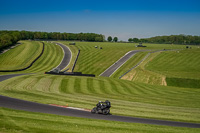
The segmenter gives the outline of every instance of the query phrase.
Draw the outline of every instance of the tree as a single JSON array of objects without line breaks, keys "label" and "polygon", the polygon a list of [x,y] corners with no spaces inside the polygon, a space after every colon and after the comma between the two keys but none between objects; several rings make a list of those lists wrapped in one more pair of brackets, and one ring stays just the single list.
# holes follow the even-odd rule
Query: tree
[{"label": "tree", "polygon": [[96,37],[95,40],[97,42],[103,42],[103,37]]},{"label": "tree", "polygon": [[139,39],[137,38],[133,38],[133,42],[136,43],[140,42],[139,41]]},{"label": "tree", "polygon": [[112,37],[110,36],[106,39],[110,42],[112,41]]},{"label": "tree", "polygon": [[129,37],[128,42],[133,42],[133,40],[134,39],[130,38]]},{"label": "tree", "polygon": [[116,42],[118,41],[118,38],[116,37],[114,37],[113,41]]}]

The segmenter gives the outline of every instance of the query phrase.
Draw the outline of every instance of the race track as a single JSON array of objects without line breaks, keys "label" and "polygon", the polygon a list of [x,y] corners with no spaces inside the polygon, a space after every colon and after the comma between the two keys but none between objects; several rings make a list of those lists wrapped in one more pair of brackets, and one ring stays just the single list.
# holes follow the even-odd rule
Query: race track
[{"label": "race track", "polygon": [[[158,120],[142,118],[129,117],[123,116],[109,115],[91,114],[90,112],[86,111],[77,110],[68,108],[64,108],[50,105],[43,104],[27,101],[22,100],[8,97],[0,95],[0,107],[3,107],[12,109],[28,111],[32,112],[36,112],[52,114],[68,116],[78,117],[96,119],[106,120],[117,121],[126,122],[137,123],[150,124],[159,125],[174,126],[181,127],[200,128],[200,124],[190,123],[178,122],[172,121]],[[12,75],[1,75],[0,77],[0,81],[4,81],[5,80],[16,76],[20,76],[20,74],[14,74]]]},{"label": "race track", "polygon": [[[32,112],[36,112],[52,114],[67,116],[80,117],[84,118],[99,119],[104,120],[119,121],[123,122],[140,123],[146,124],[163,125],[170,126],[185,127],[196,128],[200,128],[200,124],[190,123],[178,122],[172,121],[158,120],[142,118],[131,117],[112,115],[108,115],[92,114],[88,111],[76,110],[77,109],[66,108],[49,105],[32,102],[18,99],[4,96],[0,95],[0,107],[3,107],[12,109],[28,111]],[[69,49],[61,44],[57,44],[63,47],[64,54],[65,52],[64,57],[62,61],[58,67],[62,69],[66,67],[70,61],[71,57],[71,53]],[[132,57],[135,53],[140,52],[138,51],[130,51],[132,52],[128,53],[118,61],[116,65],[112,69],[120,67],[125,61]],[[23,75],[25,74],[12,74],[10,75],[1,75],[0,78],[0,82],[14,77]],[[109,76],[109,74],[113,72],[111,71],[106,72],[104,76]]]},{"label": "race track", "polygon": [[36,112],[52,114],[67,116],[79,117],[84,118],[99,119],[104,120],[119,121],[123,122],[140,123],[146,124],[163,125],[171,126],[184,127],[196,128],[200,128],[200,124],[188,123],[178,122],[170,121],[158,120],[142,118],[138,118],[122,116],[113,115],[109,115],[93,114],[87,111],[83,111],[74,109],[60,107],[49,105],[32,102],[22,100],[8,97],[0,95],[0,107],[10,108],[12,109],[28,111],[32,112]]},{"label": "race track", "polygon": [[121,58],[107,69],[101,74],[99,75],[105,77],[109,77],[118,69],[127,61],[133,56],[137,53],[140,52],[145,51],[147,50],[133,50],[135,51],[131,51],[127,53]]},{"label": "race track", "polygon": [[61,70],[68,66],[68,65],[70,62],[72,55],[72,54],[69,48],[66,46],[60,43],[55,43],[58,45],[63,49],[64,55],[63,60],[61,62],[56,68],[59,68]]}]

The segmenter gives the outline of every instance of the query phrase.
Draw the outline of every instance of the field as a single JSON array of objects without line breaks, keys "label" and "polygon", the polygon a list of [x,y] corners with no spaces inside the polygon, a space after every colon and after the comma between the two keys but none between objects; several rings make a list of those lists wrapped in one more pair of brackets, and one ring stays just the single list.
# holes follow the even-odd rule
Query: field
[{"label": "field", "polygon": [[80,132],[84,133],[88,133],[88,131],[92,132],[101,133],[114,133],[119,132],[123,133],[126,132],[126,133],[130,132],[145,133],[143,132],[150,133],[163,133],[161,132],[170,133],[196,133],[200,131],[200,129],[171,127],[165,126],[147,125],[145,124],[127,123],[110,121],[98,120],[82,118],[71,117],[46,114],[38,113],[33,113],[29,112],[12,110],[3,108],[0,108],[0,131],[6,133],[16,133],[39,132],[53,133],[58,132],[62,133],[66,132],[75,133],[75,132],[80,133]]},{"label": "field", "polygon": [[[199,53],[200,50],[196,48],[185,50],[185,45],[150,44],[145,44],[147,48],[136,48],[135,44],[127,43],[110,43],[104,42],[100,43],[94,42],[76,42],[75,46],[68,45],[69,42],[61,42],[69,47],[73,54],[71,63],[67,68],[71,69],[77,54],[78,48],[81,51],[74,71],[82,72],[88,74],[95,74],[96,78],[86,77],[64,76],[46,75],[42,73],[48,71],[56,67],[62,59],[63,55],[62,49],[58,46],[54,44],[45,42],[45,50],[43,55],[34,63],[32,67],[22,73],[33,73],[35,74],[20,76],[0,82],[0,95],[3,95],[46,104],[55,104],[64,105],[68,104],[69,106],[89,109],[93,108],[98,101],[110,100],[112,104],[111,110],[112,114],[138,117],[189,122],[200,123],[200,96],[199,82],[200,78]],[[74,132],[76,127],[78,132],[86,132],[91,131],[102,132],[102,127],[106,128],[105,132],[164,132],[195,132],[199,131],[198,129],[180,128],[139,124],[106,121],[67,117],[45,114],[25,112],[1,108],[0,111],[1,118],[6,123],[0,122],[0,130],[4,132],[25,132],[29,131],[42,132],[46,130],[46,132]],[[174,51],[156,52],[149,55],[139,66],[128,73],[121,79],[117,78],[127,71],[143,59],[149,52],[142,52],[135,55],[109,78],[105,77],[100,77],[99,75],[122,56],[129,51],[138,49],[150,49],[153,51],[165,49],[177,49]],[[25,61],[29,58],[34,58],[34,55],[24,56],[23,60]],[[18,47],[11,51],[13,55],[17,55]],[[17,64],[11,67],[16,68]],[[35,48],[36,52],[40,48]],[[9,56],[4,56],[9,60]],[[60,124],[55,125],[55,121]],[[180,85],[181,81],[185,83]],[[104,49],[99,49],[100,46]],[[0,73],[2,75],[7,73]],[[23,50],[28,51],[28,49]]]},{"label": "field", "polygon": [[130,80],[134,81],[147,83],[152,84],[156,84],[172,86],[191,88],[200,88],[199,81],[200,83],[200,61],[198,60],[200,57],[200,49],[196,48],[193,49],[179,50],[174,51],[160,52],[153,53],[138,67],[134,69],[123,77],[122,79]]},{"label": "field", "polygon": [[27,75],[10,79],[0,83],[1,88],[0,93],[3,95],[9,96],[31,101],[48,104],[68,105],[74,107],[78,107],[90,109],[100,100],[104,101],[108,98],[112,103],[112,113],[114,114],[131,116],[174,120],[181,121],[200,122],[200,103],[199,105],[200,97],[200,89],[186,89],[173,87],[158,86],[154,86],[140,83],[136,83],[128,81],[118,80],[120,79],[104,78],[76,77],[63,76],[45,75]]},{"label": "field", "polygon": [[[88,74],[94,74],[97,76],[98,76],[110,66],[120,58],[126,54],[128,52],[132,50],[143,49],[150,49],[154,50],[167,48],[165,49],[177,49],[184,48],[184,46],[180,45],[167,45],[163,44],[162,46],[155,44],[144,44],[148,46],[145,48],[143,48],[135,47],[135,44],[131,43],[120,43],[96,42],[76,42],[76,44],[75,46],[81,51],[78,60],[77,65],[76,63],[75,71],[79,71]],[[95,48],[95,46],[98,46],[98,48]],[[101,47],[102,47],[102,49],[98,49]]]},{"label": "field", "polygon": [[22,44],[15,48],[8,51],[4,54],[1,54],[0,57],[0,70],[12,70],[21,69],[26,67],[31,64],[31,63],[34,59],[38,57],[42,50],[42,43],[38,42],[22,41],[21,42]]},{"label": "field", "polygon": [[[58,66],[61,61],[63,57],[63,52],[60,46],[50,43],[44,42],[45,44],[44,52],[42,56],[28,69],[23,71],[17,72],[11,72],[13,73],[43,73],[47,71],[49,71]],[[0,56],[5,57],[4,58],[2,58],[2,64],[7,64],[5,63],[10,61],[8,60],[11,59],[10,63],[11,65],[12,66],[8,69],[12,69],[11,70],[19,68],[18,61],[21,59],[22,62],[28,62],[27,65],[33,60],[29,60],[31,57],[31,59],[35,59],[35,54],[30,54],[30,50],[31,51],[38,53],[37,57],[40,54],[42,46],[41,44],[41,47],[36,47],[34,46],[35,44],[40,46],[39,43],[40,42],[30,42],[32,43],[30,49],[29,46],[30,41],[22,41],[25,43],[24,45],[25,49],[24,49],[21,44],[19,47],[17,47],[11,51],[7,51],[13,53],[11,54],[6,52],[6,53]],[[10,74],[12,73],[10,72],[4,73],[2,71],[1,75]],[[23,51],[21,56],[21,54],[17,56],[16,55],[18,54],[18,51]],[[24,68],[24,64],[19,67]],[[16,56],[15,58],[12,58],[12,56]],[[32,50],[32,47],[36,49],[34,49]],[[16,62],[15,64],[12,62]],[[27,46],[26,43],[27,43],[28,43]],[[1,61],[1,57],[0,58]],[[4,66],[6,65],[2,65]],[[29,52],[26,52],[27,51]],[[7,56],[8,55],[10,56]]]}]

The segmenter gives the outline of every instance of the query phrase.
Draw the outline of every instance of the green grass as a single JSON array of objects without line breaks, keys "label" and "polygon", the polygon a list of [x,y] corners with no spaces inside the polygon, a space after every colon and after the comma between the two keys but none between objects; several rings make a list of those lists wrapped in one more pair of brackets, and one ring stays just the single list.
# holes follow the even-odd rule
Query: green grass
[{"label": "green grass", "polygon": [[200,89],[195,89],[170,87],[151,85],[128,81],[110,78],[99,78],[81,77],[65,76],[43,75],[27,75],[23,76],[17,77],[1,82],[0,84],[1,88],[0,90],[0,94],[8,96],[41,103],[50,104],[68,105],[74,107],[79,107],[83,108],[92,109],[99,100],[104,101],[107,99],[111,101],[112,105],[111,112],[114,114],[130,116],[150,118],[171,120],[191,122],[200,122],[200,96]]},{"label": "green grass", "polygon": [[[197,83],[199,79],[199,51],[195,46],[191,49],[181,51],[178,53],[174,52],[162,52],[152,54],[138,67],[123,77],[124,80],[115,79],[120,75],[140,61],[147,53],[139,53],[134,56],[117,71],[111,76],[115,78],[97,77],[128,51],[139,49],[150,49],[154,50],[161,49],[184,49],[185,45],[149,44],[145,44],[147,48],[135,48],[135,44],[128,43],[88,42],[76,42],[76,46],[69,46],[73,54],[72,61],[68,67],[71,67],[75,59],[77,49],[80,49],[81,51],[75,70],[81,72],[95,74],[97,78],[85,77],[64,76],[46,75],[36,72],[41,72],[48,71],[54,68],[59,64],[63,57],[62,49],[58,46],[50,43],[46,43],[44,53],[40,59],[36,61],[30,69],[23,71],[23,73],[38,73],[33,75],[26,75],[9,79],[0,83],[0,95],[3,95],[46,104],[55,104],[64,105],[68,104],[69,106],[90,109],[94,107],[99,100],[103,101],[110,100],[112,105],[111,112],[113,114],[138,117],[179,121],[200,123],[200,89],[193,89],[199,84],[191,86],[173,87],[172,86],[179,86],[176,81],[183,82],[187,80],[189,84]],[[0,108],[0,131],[5,132],[94,132],[180,132],[198,132],[200,129],[180,128],[165,126],[158,126],[139,124],[117,122],[70,117],[11,110],[10,109]],[[12,54],[16,54],[18,50],[15,48]],[[100,46],[104,49],[96,49],[95,46]],[[166,80],[170,86],[161,86],[166,84]],[[68,42],[61,42],[68,46]],[[0,73],[4,75],[9,73]]]},{"label": "green grass", "polygon": [[177,78],[169,78],[167,77],[166,79],[168,87],[169,86],[173,86],[182,87],[191,88],[195,88],[200,89],[200,80],[192,79]]},{"label": "green grass", "polygon": [[[158,84],[163,85],[176,86],[190,88],[194,87],[195,88],[199,88],[199,87],[198,83],[200,78],[200,61],[198,60],[200,57],[200,49],[195,48],[193,49],[189,49],[173,51],[158,52],[150,54],[150,56],[144,61],[140,65],[140,66],[134,69],[124,76],[122,79],[134,81],[151,84]],[[181,82],[185,82],[182,80],[192,81],[189,83],[185,83],[185,84]],[[130,62],[134,59],[130,59],[129,62]],[[181,80],[176,80],[178,79],[183,79]]]},{"label": "green grass", "polygon": [[34,59],[36,59],[40,54],[42,50],[42,43],[34,41],[33,42],[29,41],[21,41],[22,44],[18,46],[13,49],[10,50],[5,53],[0,55],[0,70],[12,70],[21,69],[26,67],[30,65]]},{"label": "green grass", "polygon": [[[45,47],[43,55],[28,69],[23,71],[17,72],[13,72],[16,73],[39,73],[37,72],[41,73],[41,72],[43,73],[47,71],[49,71],[58,66],[62,60],[63,59],[63,55],[64,55],[60,46],[50,43],[46,43],[45,41]],[[1,75],[10,74],[12,73],[10,72],[3,72],[5,73],[0,73]],[[17,53],[17,51],[16,51],[12,51],[10,52]],[[7,57],[8,61],[10,58]],[[24,46],[26,47],[29,45]],[[33,44],[34,46],[34,43]]]},{"label": "green grass", "polygon": [[[103,72],[115,62],[118,60],[128,52],[132,50],[143,49],[154,49],[152,50],[161,49],[165,49],[163,48],[170,49],[176,49],[185,48],[185,46],[181,45],[171,45],[165,44],[161,45],[155,44],[144,44],[148,46],[145,48],[136,48],[134,43],[119,43],[99,42],[76,42],[76,47],[81,50],[79,58],[75,68],[75,71],[79,71],[84,73],[93,74],[97,75],[98,76]],[[99,47],[101,47],[104,49],[99,49]],[[98,48],[95,48],[95,46],[98,46]]]},{"label": "green grass", "polygon": [[185,78],[200,79],[200,59],[199,61],[200,55],[200,49],[188,49],[186,50],[182,50],[178,52],[176,51],[163,52],[161,53],[157,56],[150,62],[145,66],[145,69],[162,74],[167,76],[168,77]]},{"label": "green grass", "polygon": [[191,128],[173,127],[165,126],[149,125],[145,124],[129,123],[111,121],[99,120],[82,118],[63,116],[54,115],[48,114],[36,113],[21,111],[14,110],[2,108],[0,108],[0,132],[9,133],[15,133],[40,132],[53,133],[57,132],[62,133],[66,132],[75,133],[73,132],[82,133],[94,132],[97,133],[122,133],[126,132],[127,133],[131,132],[144,133],[164,133],[162,132],[169,133],[196,133],[200,131],[200,129]]},{"label": "green grass", "polygon": [[129,80],[131,81],[144,83],[158,85],[166,85],[164,86],[168,85],[166,83],[166,76],[149,70],[147,70],[143,67],[148,63],[154,58],[160,54],[160,52],[155,52],[157,53],[153,53],[148,56],[139,66],[133,69],[128,73],[121,78],[125,80]]}]

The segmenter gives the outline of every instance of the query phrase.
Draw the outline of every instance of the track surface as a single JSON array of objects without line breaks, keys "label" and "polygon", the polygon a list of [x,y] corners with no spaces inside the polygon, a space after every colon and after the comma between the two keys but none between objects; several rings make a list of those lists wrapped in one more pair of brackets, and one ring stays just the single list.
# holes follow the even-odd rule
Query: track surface
[{"label": "track surface", "polygon": [[[80,117],[85,118],[98,119],[116,121],[128,122],[137,123],[151,124],[158,125],[165,125],[170,126],[185,127],[196,128],[200,128],[200,124],[190,123],[179,122],[171,121],[158,120],[141,118],[128,117],[124,116],[109,115],[91,114],[90,112],[78,110],[67,108],[58,107],[50,105],[43,104],[27,101],[9,97],[3,96],[0,95],[0,107],[10,108],[12,109],[28,111],[32,112],[36,112],[52,114],[69,116]],[[70,51],[64,50],[66,58],[65,60],[65,56],[62,62],[61,63],[58,67],[66,67],[66,60],[70,60],[71,57],[69,55]],[[23,75],[25,74],[13,74],[11,75],[1,75],[0,78],[0,82],[17,76]],[[125,59],[132,57],[135,53],[140,52],[138,51],[133,51],[131,52],[126,54],[125,56],[128,55]],[[121,59],[124,58],[123,56]],[[68,53],[68,54],[66,53],[67,51]]]},{"label": "track surface", "polygon": [[101,74],[100,75],[100,76],[109,77],[118,69],[128,60],[137,53],[140,52],[145,51],[147,50],[133,50],[135,51],[131,51],[125,54],[125,55],[112,65],[105,71]]},{"label": "track surface", "polygon": [[64,57],[62,61],[59,65],[60,66],[55,67],[58,68],[61,70],[65,68],[65,66],[66,68],[69,63],[70,63],[71,57],[72,56],[71,53],[70,49],[66,46],[60,43],[55,43],[60,46],[61,46],[64,52]]}]

